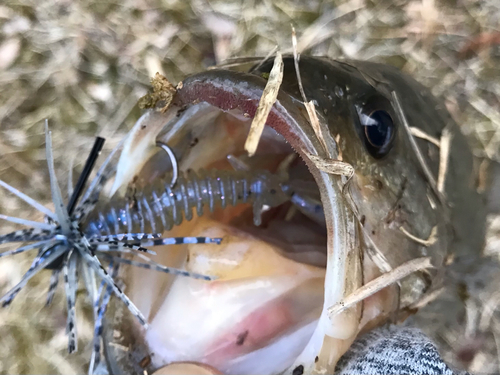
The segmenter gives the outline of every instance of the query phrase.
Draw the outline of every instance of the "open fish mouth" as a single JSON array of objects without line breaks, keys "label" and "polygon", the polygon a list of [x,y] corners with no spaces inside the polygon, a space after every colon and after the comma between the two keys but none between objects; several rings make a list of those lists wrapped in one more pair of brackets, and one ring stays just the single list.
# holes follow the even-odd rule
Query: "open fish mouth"
[{"label": "open fish mouth", "polygon": [[[187,78],[177,91],[172,106],[165,112],[150,109],[134,127],[136,140],[150,137],[148,131],[156,135],[155,141],[169,146],[175,155],[180,173],[176,183],[186,196],[176,198],[185,202],[165,212],[143,197],[156,196],[156,204],[164,201],[162,186],[168,185],[171,173],[171,157],[161,151],[153,153],[140,148],[139,155],[129,148],[120,165],[133,173],[133,189],[128,188],[128,201],[143,211],[132,219],[141,217],[142,231],[166,231],[162,235],[222,238],[222,244],[191,244],[157,250],[157,262],[194,273],[215,276],[217,280],[209,281],[177,276],[171,277],[131,267],[124,275],[127,294],[148,319],[150,327],[145,331],[125,315],[117,314],[110,321],[113,344],[107,344],[108,358],[112,373],[153,371],[175,362],[196,362],[229,374],[272,374],[322,369],[333,371],[336,362],[350,344],[358,332],[362,308],[355,306],[329,319],[326,309],[360,286],[362,281],[360,247],[355,218],[341,197],[339,177],[320,171],[306,155],[327,156],[319,140],[311,135],[310,124],[305,111],[299,109],[290,96],[281,91],[268,119],[255,155],[249,159],[243,145],[267,80],[257,75],[215,70]],[[189,221],[180,219],[179,214],[190,219],[192,210],[209,194],[214,202],[207,201],[204,213]],[[336,151],[335,141],[328,135],[326,141],[331,150]],[[249,194],[248,203],[242,203],[245,191]],[[114,227],[113,219],[108,219],[107,228]],[[92,230],[101,230],[90,221]],[[151,206],[149,217],[145,205]],[[263,170],[271,176],[264,178]]]},{"label": "open fish mouth", "polygon": [[[134,268],[121,273],[129,295],[150,323],[146,330],[116,305],[114,315],[108,322],[106,352],[112,373],[150,373],[186,363],[201,370],[231,374],[271,374],[334,373],[337,361],[347,350],[360,332],[378,325],[398,310],[415,311],[416,304],[432,287],[450,249],[459,254],[480,247],[483,218],[472,202],[480,205],[480,196],[467,184],[472,174],[472,157],[465,140],[442,107],[437,104],[425,88],[394,69],[374,63],[303,57],[300,62],[305,86],[298,85],[296,59],[285,56],[283,82],[269,111],[255,154],[249,158],[246,147],[254,118],[258,118],[262,100],[275,76],[279,53],[273,66],[268,60],[252,73],[215,69],[188,77],[175,88],[161,79],[152,85],[161,89],[149,98],[153,105],[136,124],[125,145],[111,191],[116,194],[87,220],[85,229],[90,234],[160,232],[164,237],[191,236],[189,240],[171,240],[180,246],[160,249],[158,259],[174,277]],[[475,234],[469,236],[472,217],[478,217]],[[442,181],[441,166],[448,165],[449,177]],[[426,137],[414,138],[412,130],[418,129]],[[453,141],[446,137],[453,130]]]}]

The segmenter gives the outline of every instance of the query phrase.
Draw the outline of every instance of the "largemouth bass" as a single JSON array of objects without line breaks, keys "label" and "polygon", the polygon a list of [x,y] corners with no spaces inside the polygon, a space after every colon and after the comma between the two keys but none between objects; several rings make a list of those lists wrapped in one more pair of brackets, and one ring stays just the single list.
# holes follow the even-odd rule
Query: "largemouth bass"
[{"label": "largemouth bass", "polygon": [[[104,335],[107,370],[111,373],[169,373],[195,368],[199,373],[272,374],[333,373],[338,360],[359,334],[393,318],[400,319],[439,283],[444,265],[453,257],[480,255],[484,237],[485,209],[482,197],[476,192],[473,157],[459,128],[428,90],[394,68],[374,63],[303,57],[297,69],[295,58],[288,56],[281,61],[264,61],[246,73],[218,68],[190,76],[174,87],[165,80],[154,80],[155,92],[146,98],[151,108],[140,118],[127,139],[114,178],[109,199],[94,200],[109,173],[101,172],[79,203],[77,194],[65,208],[53,171],[50,135],[47,130],[47,157],[56,212],[50,212],[3,182],[4,186],[47,215],[46,224],[5,217],[33,228],[0,236],[0,242],[40,241],[1,256],[39,248],[39,254],[21,282],[0,299],[3,305],[9,305],[28,280],[41,269],[52,268],[55,276],[48,292],[53,294],[60,269],[64,270],[68,309],[69,351],[77,350],[74,323],[78,263],[81,259],[87,288],[95,304],[96,335],[90,373],[99,357],[103,315],[111,293],[115,293],[125,304],[113,304]],[[282,82],[263,129],[255,154],[249,158],[244,145],[264,92],[277,76]],[[113,282],[117,262],[138,267],[120,270],[126,294]],[[107,286],[101,301],[95,285],[96,274]],[[111,276],[103,269],[96,255],[111,261]],[[103,142],[99,139],[88,163],[90,169]],[[146,256],[148,245],[155,245],[155,260]],[[142,262],[129,257],[139,256]]]},{"label": "largemouth bass", "polygon": [[[140,201],[154,192],[158,198],[167,181],[159,178],[171,168],[166,154],[145,147],[152,140],[168,144],[178,160],[180,170],[216,168],[230,170],[234,163],[227,163],[228,155],[253,171],[263,167],[274,174],[289,154],[298,154],[300,158],[289,166],[288,179],[278,185],[290,195],[275,205],[269,197],[260,227],[251,226],[252,209],[224,209],[174,228],[168,235],[214,236],[223,238],[222,245],[186,245],[187,249],[167,252],[162,261],[217,275],[218,281],[202,282],[187,279],[161,280],[155,275],[134,270],[124,276],[133,300],[145,311],[151,324],[147,332],[136,326],[131,334],[129,318],[113,325],[126,332],[117,340],[132,346],[133,357],[110,348],[111,367],[140,371],[139,359],[149,358],[147,369],[152,371],[174,362],[195,362],[228,374],[332,373],[338,360],[360,332],[385,322],[395,312],[412,306],[431,290],[450,254],[461,256],[481,253],[484,236],[485,210],[482,197],[476,193],[472,154],[463,135],[444,107],[421,85],[391,66],[359,61],[335,61],[325,58],[301,57],[300,70],[305,97],[313,102],[318,117],[321,137],[313,128],[303,102],[292,56],[284,57],[284,74],[278,97],[271,110],[256,155],[249,159],[242,148],[274,62],[270,59],[248,73],[217,69],[189,76],[179,84],[167,111],[160,110],[166,103],[162,101],[144,114],[135,127],[135,133],[117,168],[130,177],[115,182],[115,188],[134,178],[132,200]],[[328,308],[341,302],[368,282],[412,260],[427,257],[432,267],[417,271],[333,316],[328,314]],[[313,155],[323,160],[339,159],[355,168],[351,180],[322,171]],[[440,141],[447,131],[450,137],[449,151],[440,150]],[[161,214],[155,211],[149,221],[161,229]],[[438,175],[444,151],[447,168],[444,177]],[[121,207],[124,198],[114,197],[110,207]],[[414,137],[415,129],[428,137]],[[108,227],[117,224],[110,217]]]}]

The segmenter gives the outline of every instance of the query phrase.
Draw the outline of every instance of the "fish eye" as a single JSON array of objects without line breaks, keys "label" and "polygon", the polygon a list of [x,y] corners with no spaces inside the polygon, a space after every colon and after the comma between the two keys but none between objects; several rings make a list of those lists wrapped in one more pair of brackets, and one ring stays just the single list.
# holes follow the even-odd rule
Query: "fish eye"
[{"label": "fish eye", "polygon": [[389,153],[394,143],[396,128],[393,118],[387,109],[373,109],[369,111],[361,110],[358,107],[358,115],[361,128],[361,136],[368,152],[375,158],[381,158]]}]

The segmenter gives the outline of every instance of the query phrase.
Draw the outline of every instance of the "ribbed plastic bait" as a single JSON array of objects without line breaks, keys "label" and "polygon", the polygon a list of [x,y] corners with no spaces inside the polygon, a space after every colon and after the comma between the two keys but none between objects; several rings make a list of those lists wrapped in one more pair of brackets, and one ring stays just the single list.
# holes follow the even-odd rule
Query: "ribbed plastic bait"
[{"label": "ribbed plastic bait", "polygon": [[98,218],[91,219],[86,227],[87,234],[91,236],[106,234],[144,232],[161,233],[179,225],[185,220],[190,221],[193,217],[193,208],[200,217],[207,210],[212,213],[217,206],[224,208],[229,205],[235,206],[240,204],[251,203],[253,207],[254,225],[261,225],[261,212],[290,200],[291,193],[284,193],[286,178],[281,174],[273,174],[267,170],[245,171],[219,170],[201,170],[196,172],[189,170],[184,174],[180,173],[174,186],[170,188],[170,183],[163,179],[161,184],[146,188],[132,197],[132,207],[128,204],[116,206],[111,203],[96,214]]}]

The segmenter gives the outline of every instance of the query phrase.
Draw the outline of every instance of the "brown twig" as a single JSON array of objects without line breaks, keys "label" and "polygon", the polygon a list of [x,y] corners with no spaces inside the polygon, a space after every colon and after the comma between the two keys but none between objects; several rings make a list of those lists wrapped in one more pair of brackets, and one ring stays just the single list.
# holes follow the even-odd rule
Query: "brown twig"
[{"label": "brown twig", "polygon": [[283,72],[284,66],[281,54],[278,50],[275,58],[273,68],[272,68],[254,117],[252,121],[249,133],[244,146],[245,150],[248,152],[249,156],[253,156],[255,153],[267,119],[272,107],[276,101],[283,77]]},{"label": "brown twig", "polygon": [[411,260],[392,270],[365,284],[343,300],[327,309],[330,318],[357,303],[367,298],[386,287],[399,281],[412,273],[425,269],[432,268],[431,260],[429,257],[419,258]]}]

